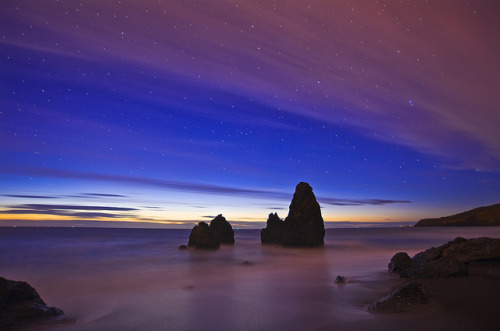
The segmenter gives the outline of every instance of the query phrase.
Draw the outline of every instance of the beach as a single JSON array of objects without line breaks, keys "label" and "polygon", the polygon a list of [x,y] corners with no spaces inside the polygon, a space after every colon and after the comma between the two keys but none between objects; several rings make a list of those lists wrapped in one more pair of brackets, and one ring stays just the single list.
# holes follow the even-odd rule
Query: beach
[{"label": "beach", "polygon": [[[431,302],[404,313],[375,314],[367,312],[366,305],[390,293],[407,281],[387,272],[387,264],[395,253],[405,251],[411,256],[430,247],[442,245],[458,236],[469,238],[485,236],[500,238],[500,228],[371,228],[327,229],[324,248],[294,249],[261,245],[258,230],[236,230],[234,246],[222,246],[218,251],[179,250],[178,246],[187,242],[190,230],[59,228],[0,228],[1,276],[11,279],[27,281],[38,291],[47,304],[63,309],[67,316],[76,318],[76,323],[38,326],[34,330],[332,330],[383,330],[401,328],[408,330],[492,330],[500,324],[497,311],[500,294],[500,271],[498,266],[472,266],[468,277],[420,280]],[[335,284],[338,275],[346,277],[346,284]]]}]

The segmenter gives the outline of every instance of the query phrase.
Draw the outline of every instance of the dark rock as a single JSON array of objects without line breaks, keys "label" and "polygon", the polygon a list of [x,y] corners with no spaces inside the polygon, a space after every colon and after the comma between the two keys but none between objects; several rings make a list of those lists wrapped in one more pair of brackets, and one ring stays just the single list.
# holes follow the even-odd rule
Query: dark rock
[{"label": "dark rock", "polygon": [[180,250],[187,250],[188,248],[189,247],[185,245],[181,245],[177,248]]},{"label": "dark rock", "polygon": [[211,221],[209,226],[212,233],[216,240],[223,244],[234,244],[234,232],[229,222],[220,214]]},{"label": "dark rock", "polygon": [[345,284],[346,282],[346,278],[344,276],[340,276],[340,275],[336,277],[335,282],[337,284]]},{"label": "dark rock", "polygon": [[261,231],[261,239],[262,243],[270,243],[281,244],[285,246],[307,247],[322,246],[324,242],[325,229],[320,207],[312,190],[311,186],[308,183],[302,182],[297,185],[289,210],[289,214],[281,224],[276,214],[270,214],[268,221],[268,229],[267,227]]},{"label": "dark rock", "polygon": [[423,263],[416,263],[411,267],[404,271],[400,273],[400,276],[404,278],[432,278],[451,277],[468,276],[468,265],[455,259],[451,257],[442,257],[435,260],[429,260]]},{"label": "dark rock", "polygon": [[[448,277],[467,276],[469,264],[474,263],[500,263],[500,239],[486,238],[467,239],[459,237],[439,247],[433,247],[417,254],[411,260],[412,263],[400,264],[393,272],[397,273],[404,278],[427,278]],[[391,264],[399,253],[394,256],[389,265],[389,269],[391,272]]]},{"label": "dark rock", "polygon": [[385,313],[389,312],[396,313],[410,311],[417,305],[426,304],[429,302],[424,290],[422,284],[413,282],[404,284],[401,288],[381,299],[367,306],[367,310],[370,312],[379,313]]},{"label": "dark rock", "polygon": [[406,252],[399,252],[393,256],[388,266],[389,272],[399,274],[413,265],[413,261],[412,260]]},{"label": "dark rock", "polygon": [[12,329],[35,323],[44,323],[56,321],[63,321],[67,322],[72,320],[65,317],[64,312],[60,309],[48,306],[42,299],[35,289],[25,282],[9,280],[0,276],[0,330],[4,330]]},{"label": "dark rock", "polygon": [[416,227],[435,226],[500,226],[500,204],[496,204],[494,205],[486,206],[477,208],[454,215],[438,218],[423,219],[415,224]]},{"label": "dark rock", "polygon": [[267,222],[267,227],[261,230],[261,242],[264,244],[272,244],[281,243],[282,237],[281,239],[283,228],[283,221],[279,217],[277,213],[270,213]]},{"label": "dark rock", "polygon": [[220,241],[216,240],[211,231],[208,224],[204,222],[199,222],[192,230],[189,239],[188,246],[197,248],[202,249],[216,249],[220,247]]},{"label": "dark rock", "polygon": [[204,222],[199,222],[192,230],[189,239],[188,246],[197,248],[198,249],[215,249],[219,248],[221,243],[226,244],[234,244],[234,232],[230,223],[221,215],[219,215],[210,222],[210,225]]}]

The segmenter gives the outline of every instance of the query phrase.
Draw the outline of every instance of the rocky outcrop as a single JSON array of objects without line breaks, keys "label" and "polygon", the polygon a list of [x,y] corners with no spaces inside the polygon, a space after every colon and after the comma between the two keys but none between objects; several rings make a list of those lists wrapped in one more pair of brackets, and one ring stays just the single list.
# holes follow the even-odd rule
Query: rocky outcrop
[{"label": "rocky outcrop", "polygon": [[413,262],[412,260],[406,252],[399,252],[392,257],[390,262],[388,266],[389,272],[398,274],[412,266],[413,266]]},{"label": "rocky outcrop", "polygon": [[223,244],[234,244],[234,232],[229,222],[220,214],[216,217],[210,222],[210,229],[216,241],[218,241]]},{"label": "rocky outcrop", "polygon": [[500,263],[500,239],[486,238],[467,239],[459,237],[444,245],[437,247],[433,247],[417,254],[409,262],[402,252],[396,254],[391,260],[389,264],[389,271],[398,274],[403,278],[430,278],[447,277],[468,276],[468,268],[471,263]]},{"label": "rocky outcrop", "polygon": [[193,228],[189,237],[188,247],[192,247],[200,249],[216,249],[220,247],[220,244],[234,244],[234,232],[230,223],[221,215],[219,215],[210,222],[210,225],[204,222],[200,222]]},{"label": "rocky outcrop", "polygon": [[42,299],[35,289],[25,282],[9,280],[0,276],[0,330],[9,330],[26,326],[27,325],[37,323],[44,323],[56,321],[72,321],[64,316],[64,312],[60,309],[48,306]]},{"label": "rocky outcrop", "polygon": [[297,185],[291,204],[289,208],[289,213],[286,219],[282,222],[276,214],[270,214],[266,228],[261,230],[261,242],[264,244],[269,243],[280,244],[285,246],[308,247],[322,246],[324,242],[325,229],[320,207],[312,190],[311,186],[308,183],[302,182]]},{"label": "rocky outcrop", "polygon": [[277,213],[270,213],[267,222],[266,228],[261,230],[261,242],[264,244],[281,243],[282,239],[283,225],[283,221],[279,217]]},{"label": "rocky outcrop", "polygon": [[374,313],[397,313],[411,311],[417,305],[427,304],[429,301],[421,283],[407,283],[392,293],[383,298],[378,300],[372,304],[368,305],[367,310]]},{"label": "rocky outcrop", "polygon": [[441,226],[500,226],[500,204],[493,205],[477,208],[461,213],[455,215],[438,218],[421,219],[415,226],[418,227]]},{"label": "rocky outcrop", "polygon": [[220,241],[217,241],[210,230],[209,225],[204,222],[200,222],[194,226],[189,237],[188,247],[192,247],[202,249],[216,249],[220,247]]}]

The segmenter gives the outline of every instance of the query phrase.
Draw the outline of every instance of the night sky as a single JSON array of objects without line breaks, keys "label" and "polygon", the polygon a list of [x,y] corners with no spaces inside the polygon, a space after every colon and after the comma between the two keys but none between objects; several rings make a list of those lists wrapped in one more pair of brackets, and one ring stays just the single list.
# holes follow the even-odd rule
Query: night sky
[{"label": "night sky", "polygon": [[221,213],[236,227],[261,227],[271,211],[285,218],[296,184],[304,180],[312,185],[328,228],[344,224],[331,222],[401,222],[448,215],[500,201],[500,5],[498,1],[223,1],[159,0],[123,1],[1,0],[0,7],[0,225],[91,225],[138,226],[170,226],[190,228],[196,221],[208,220]]}]

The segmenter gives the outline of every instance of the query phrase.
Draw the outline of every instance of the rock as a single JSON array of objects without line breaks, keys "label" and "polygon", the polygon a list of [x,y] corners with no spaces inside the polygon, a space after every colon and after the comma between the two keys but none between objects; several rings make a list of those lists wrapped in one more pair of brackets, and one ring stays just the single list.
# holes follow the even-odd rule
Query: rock
[{"label": "rock", "polygon": [[216,249],[220,247],[220,241],[216,240],[211,231],[208,224],[204,222],[199,222],[192,230],[189,239],[188,246],[197,248],[202,249]]},{"label": "rock", "polygon": [[423,263],[416,263],[411,267],[404,271],[400,273],[400,276],[404,278],[434,278],[451,277],[468,276],[468,265],[455,259],[451,257],[442,257],[435,260],[429,260]]},{"label": "rock", "polygon": [[210,223],[210,229],[212,233],[216,240],[223,244],[234,244],[234,232],[229,222],[220,214],[213,219]]},{"label": "rock", "polygon": [[270,213],[267,222],[267,227],[261,230],[261,243],[266,244],[281,243],[282,237],[281,239],[283,228],[283,221],[279,217],[277,213]]},{"label": "rock", "polygon": [[405,270],[413,265],[413,261],[412,260],[406,252],[399,252],[393,256],[388,266],[389,272],[399,274],[401,273],[401,271]]},{"label": "rock", "polygon": [[73,321],[70,319],[66,318],[63,311],[57,308],[48,306],[42,299],[35,289],[25,282],[9,280],[0,276],[0,330],[8,330],[24,326],[35,323],[44,323],[56,321]]},{"label": "rock", "polygon": [[[433,247],[417,254],[411,260],[411,265],[400,252],[394,256],[389,264],[389,271],[393,267],[393,272],[397,273],[404,278],[430,278],[447,277],[468,276],[468,268],[471,263],[493,263],[498,264],[500,261],[500,239],[488,238],[465,239],[458,236],[456,239],[438,247]],[[403,259],[407,262],[398,264],[398,268],[394,268],[393,260],[398,260]]]},{"label": "rock", "polygon": [[435,226],[500,226],[500,204],[496,204],[494,205],[486,206],[477,208],[454,215],[438,218],[423,219],[415,224],[416,227]]},{"label": "rock", "polygon": [[340,276],[340,275],[336,277],[335,282],[337,284],[345,284],[346,282],[346,278],[344,276]]},{"label": "rock", "polygon": [[189,247],[185,245],[181,245],[177,248],[180,250],[187,250],[188,248]]},{"label": "rock", "polygon": [[367,311],[375,313],[386,313],[390,312],[395,313],[410,311],[417,305],[426,304],[429,302],[424,290],[422,284],[413,282],[411,283],[407,283],[392,293],[381,299],[367,306]]},{"label": "rock", "polygon": [[215,249],[219,248],[221,243],[226,244],[234,244],[234,232],[230,223],[221,215],[219,215],[210,222],[210,225],[204,222],[199,222],[192,230],[189,239],[188,246],[197,248],[198,249]]},{"label": "rock", "polygon": [[281,224],[278,220],[277,214],[271,214],[269,217],[267,227],[261,231],[261,243],[270,243],[281,244],[285,246],[308,247],[322,246],[324,242],[325,229],[320,207],[310,185],[304,182],[300,182],[297,186],[291,203],[289,209],[289,213],[287,217]]}]

